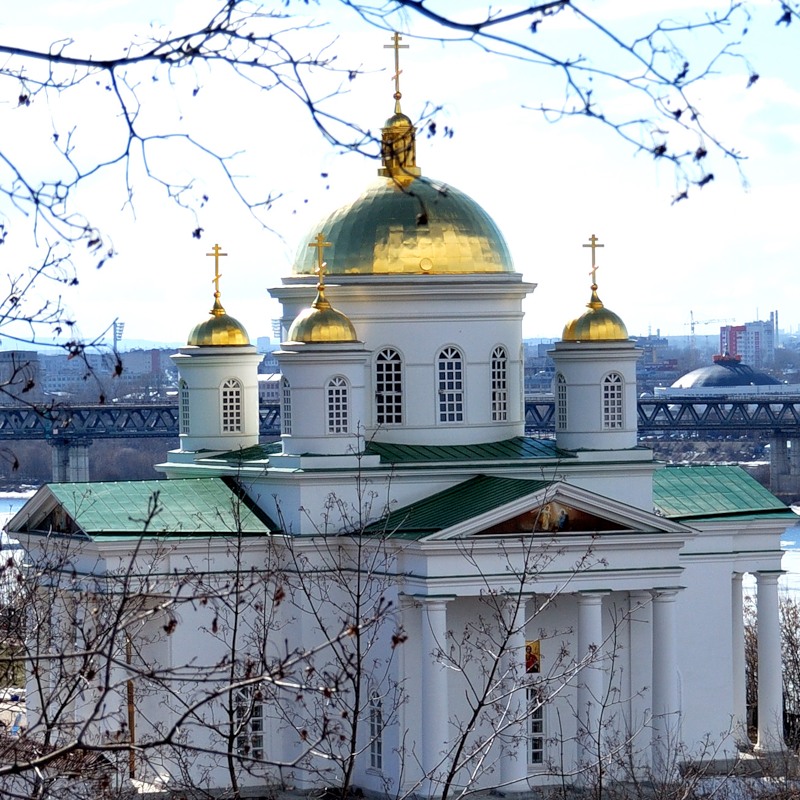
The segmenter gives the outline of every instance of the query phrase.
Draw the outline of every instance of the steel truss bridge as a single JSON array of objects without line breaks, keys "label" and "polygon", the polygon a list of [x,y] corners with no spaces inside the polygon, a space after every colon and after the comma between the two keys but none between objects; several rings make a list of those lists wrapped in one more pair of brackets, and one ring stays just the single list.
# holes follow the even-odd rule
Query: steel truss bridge
[{"label": "steel truss bridge", "polygon": [[[42,439],[57,442],[72,441],[76,443],[101,438],[178,438],[178,407],[173,404],[125,405],[124,404],[42,408],[0,407],[0,440]],[[800,396],[753,396],[746,399],[706,398],[661,399],[643,398],[638,401],[638,425],[640,434],[645,435],[663,432],[768,432],[800,435]],[[527,431],[548,433],[555,430],[554,400],[527,400],[525,404],[525,422]],[[280,414],[277,404],[260,407],[260,433],[264,436],[277,436],[280,432]]]},{"label": "steel truss bridge", "polygon": [[[660,399],[652,398],[639,398],[638,403],[638,428],[640,435],[654,434],[661,432],[699,432],[715,433],[736,431],[745,432],[779,432],[800,435],[800,396],[753,396],[745,398],[739,397],[732,399],[722,396]],[[525,400],[525,417],[526,429],[532,431],[554,431],[554,400]]]}]

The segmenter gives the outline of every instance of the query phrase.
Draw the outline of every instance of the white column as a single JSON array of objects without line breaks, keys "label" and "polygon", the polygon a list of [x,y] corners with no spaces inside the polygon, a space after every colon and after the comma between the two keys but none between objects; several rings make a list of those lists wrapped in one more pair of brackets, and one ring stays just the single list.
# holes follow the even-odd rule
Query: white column
[{"label": "white column", "polygon": [[746,703],[746,675],[743,596],[743,577],[741,573],[733,573],[732,581],[732,690],[733,731],[737,744],[748,745]]},{"label": "white column", "polygon": [[653,771],[658,778],[668,778],[672,767],[670,757],[679,741],[680,729],[680,713],[678,697],[676,607],[677,588],[653,589],[653,660],[652,699],[653,734]]},{"label": "white column", "polygon": [[584,592],[577,595],[578,606],[577,659],[585,664],[578,673],[577,696],[578,738],[578,765],[585,767],[593,767],[597,764],[599,749],[601,745],[599,725],[600,710],[603,702],[604,679],[602,649],[603,641],[602,624],[603,598],[608,592]]},{"label": "white column", "polygon": [[525,600],[520,600],[513,618],[510,622],[510,632],[503,660],[506,688],[510,693],[507,708],[507,724],[500,741],[503,747],[500,759],[501,779],[504,790],[519,791],[527,791],[528,762],[527,753],[527,684],[525,668],[525,638],[526,604]]},{"label": "white column", "polygon": [[422,696],[421,710],[422,714],[421,736],[422,748],[420,759],[423,772],[422,794],[432,797],[441,794],[439,779],[446,769],[448,760],[447,751],[449,744],[449,717],[447,672],[441,660],[440,653],[447,650],[447,620],[446,605],[453,597],[421,598],[422,614],[421,658]]},{"label": "white column", "polygon": [[638,766],[649,767],[650,735],[650,712],[651,706],[649,694],[652,683],[652,594],[648,591],[632,591],[629,595],[630,632],[627,694],[630,699],[627,720],[626,737],[632,742],[631,751]]},{"label": "white column", "polygon": [[762,752],[776,752],[784,749],[781,656],[779,613],[778,581],[781,571],[756,572],[757,582],[758,679],[758,733],[755,749]]}]

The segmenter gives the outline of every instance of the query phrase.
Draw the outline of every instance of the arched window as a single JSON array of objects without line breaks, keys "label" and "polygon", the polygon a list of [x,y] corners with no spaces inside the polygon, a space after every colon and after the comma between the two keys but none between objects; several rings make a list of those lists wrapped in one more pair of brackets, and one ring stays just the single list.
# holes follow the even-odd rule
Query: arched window
[{"label": "arched window", "polygon": [[347,380],[340,376],[335,376],[327,383],[327,428],[329,434],[344,434],[349,433],[349,394]]},{"label": "arched window", "polygon": [[603,429],[617,429],[622,428],[624,424],[623,415],[623,396],[624,384],[622,376],[618,373],[611,373],[603,379]]},{"label": "arched window", "polygon": [[286,435],[291,435],[292,431],[292,418],[291,395],[291,389],[289,381],[284,376],[281,380],[281,421],[282,433]]},{"label": "arched window", "polygon": [[455,347],[447,347],[440,352],[437,361],[439,409],[439,422],[463,422],[464,416],[463,363],[461,353]]},{"label": "arched window", "polygon": [[555,386],[556,416],[556,426],[557,430],[562,431],[567,430],[568,425],[567,408],[567,385],[566,380],[563,375],[559,373],[556,377]]},{"label": "arched window", "polygon": [[189,387],[185,381],[181,380],[179,386],[179,423],[180,433],[186,435],[190,434],[190,416],[189,393]]},{"label": "arched window", "polygon": [[242,431],[242,404],[243,400],[242,395],[242,384],[238,379],[230,378],[223,382],[221,389],[221,428],[223,433],[237,433]]},{"label": "arched window", "polygon": [[506,421],[508,417],[508,379],[507,370],[508,360],[506,351],[503,346],[494,347],[491,360],[491,403],[492,421]]},{"label": "arched window", "polygon": [[392,348],[388,348],[379,352],[376,359],[375,372],[376,421],[378,425],[398,425],[403,423],[402,394],[402,360],[398,351]]},{"label": "arched window", "polygon": [[382,698],[380,694],[377,690],[370,691],[369,715],[370,757],[370,768],[377,770],[383,770],[383,733],[384,729],[383,706]]}]

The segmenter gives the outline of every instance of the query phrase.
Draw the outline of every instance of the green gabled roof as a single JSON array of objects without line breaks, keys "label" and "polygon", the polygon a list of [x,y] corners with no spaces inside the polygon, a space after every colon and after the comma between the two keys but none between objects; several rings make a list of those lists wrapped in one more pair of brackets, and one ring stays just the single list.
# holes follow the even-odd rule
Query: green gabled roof
[{"label": "green gabled roof", "polygon": [[536,439],[525,437],[516,437],[498,442],[466,445],[410,445],[369,442],[366,449],[367,454],[378,454],[384,462],[396,464],[441,462],[482,461],[494,460],[499,461],[525,459],[556,459],[575,458],[575,454],[557,448],[554,440]]},{"label": "green gabled roof", "polygon": [[50,484],[46,487],[82,531],[91,536],[109,534],[185,535],[241,532],[245,534],[266,534],[275,529],[265,515],[238,497],[236,492],[220,478]]},{"label": "green gabled roof", "polygon": [[549,481],[478,476],[392,512],[385,518],[369,527],[370,532],[385,532],[391,535],[417,539],[435,533],[502,506],[551,485]]},{"label": "green gabled roof", "polygon": [[654,503],[657,509],[667,517],[690,518],[787,512],[791,515],[788,508],[744,470],[736,466],[674,467],[668,466],[656,472],[654,478]]}]

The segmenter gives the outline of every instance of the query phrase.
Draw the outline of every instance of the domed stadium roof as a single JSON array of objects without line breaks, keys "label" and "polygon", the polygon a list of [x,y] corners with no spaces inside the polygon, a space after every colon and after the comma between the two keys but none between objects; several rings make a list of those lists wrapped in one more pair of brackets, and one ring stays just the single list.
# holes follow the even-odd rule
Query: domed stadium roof
[{"label": "domed stadium roof", "polygon": [[706,387],[712,388],[729,387],[780,385],[780,381],[764,373],[760,372],[732,357],[716,358],[714,364],[693,370],[680,378],[672,384],[671,389],[688,389]]}]

